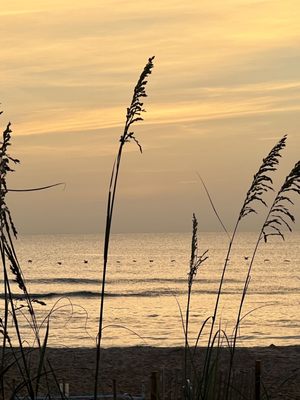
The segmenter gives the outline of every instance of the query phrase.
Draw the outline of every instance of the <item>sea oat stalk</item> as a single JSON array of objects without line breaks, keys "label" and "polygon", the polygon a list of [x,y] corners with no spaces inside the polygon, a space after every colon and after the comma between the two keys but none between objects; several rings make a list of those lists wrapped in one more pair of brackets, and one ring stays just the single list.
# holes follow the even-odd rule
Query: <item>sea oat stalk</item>
[{"label": "sea oat stalk", "polygon": [[276,171],[282,151],[286,145],[286,135],[284,135],[272,149],[266,158],[264,158],[261,166],[256,174],[254,175],[252,183],[247,193],[238,217],[229,243],[225,260],[222,272],[216,299],[209,336],[206,353],[204,364],[204,370],[200,385],[200,391],[201,397],[205,399],[207,389],[206,384],[208,376],[212,349],[212,340],[220,299],[222,292],[225,275],[235,237],[240,223],[242,219],[252,213],[257,213],[255,206],[258,203],[268,206],[262,196],[270,190],[274,191],[272,187],[273,182],[271,177],[268,174]]},{"label": "sea oat stalk", "polygon": [[106,221],[104,245],[102,281],[99,317],[99,322],[96,349],[96,367],[95,374],[94,397],[95,400],[97,399],[99,370],[103,320],[104,312],[104,308],[105,288],[107,267],[109,247],[111,228],[113,213],[116,192],[122,153],[124,144],[133,140],[138,146],[141,153],[142,151],[142,147],[131,129],[134,123],[143,120],[141,114],[145,111],[141,99],[147,96],[145,89],[147,82],[147,78],[151,73],[153,66],[153,61],[154,57],[150,57],[134,89],[133,97],[130,105],[127,109],[126,118],[123,134],[120,138],[120,142],[117,156],[113,165],[109,187],[107,205]]},{"label": "sea oat stalk", "polygon": [[185,343],[184,366],[184,379],[185,385],[187,382],[187,362],[189,346],[188,335],[189,324],[190,304],[192,291],[192,287],[194,279],[200,266],[207,260],[208,256],[207,257],[208,250],[199,256],[198,253],[198,244],[197,233],[198,221],[193,213],[192,225],[193,224],[192,236],[191,249],[191,253],[190,266],[188,274],[188,291],[186,311],[185,326],[184,332],[185,334]]},{"label": "sea oat stalk", "polygon": [[[0,248],[3,273],[4,297],[4,316],[0,320],[0,332],[3,337],[0,376],[0,380],[2,397],[5,398],[4,387],[4,382],[5,374],[12,365],[9,366],[5,365],[6,348],[8,344],[11,349],[12,353],[20,375],[27,390],[29,398],[33,399],[38,395],[39,381],[43,366],[46,343],[41,347],[40,335],[35,312],[33,307],[33,303],[46,304],[41,301],[30,297],[27,289],[25,280],[14,246],[13,238],[17,238],[17,230],[13,222],[11,213],[6,203],[6,196],[9,191],[23,192],[37,190],[42,190],[61,184],[48,185],[47,187],[28,189],[8,189],[6,181],[7,173],[13,172],[11,165],[19,163],[19,160],[11,157],[8,152],[11,141],[11,125],[9,122],[5,130],[4,130],[0,144]],[[22,338],[19,326],[17,313],[20,308],[15,304],[15,295],[12,291],[11,284],[11,280],[9,274],[11,274],[14,282],[17,284],[22,293],[22,297],[26,303],[21,305],[21,307],[27,309],[30,317],[27,321],[33,330],[34,334],[39,350],[40,362],[40,366],[36,383],[36,390],[33,389],[33,380],[30,373],[30,369],[24,348],[24,338]],[[17,357],[13,348],[8,330],[8,321],[11,315],[16,335],[21,356]]]},{"label": "sea oat stalk", "polygon": [[[229,370],[229,380],[231,374],[237,338],[238,330],[242,318],[241,317],[243,308],[250,281],[252,268],[255,260],[259,245],[263,239],[266,243],[269,237],[274,236],[278,236],[284,240],[285,238],[283,229],[288,229],[291,233],[292,231],[291,223],[295,223],[295,217],[287,206],[294,205],[291,195],[293,193],[300,194],[300,161],[298,161],[285,180],[277,194],[271,206],[260,231],[258,237],[249,265],[245,281],[241,298],[236,322],[234,330],[234,335]],[[226,400],[228,397],[227,393]]]}]

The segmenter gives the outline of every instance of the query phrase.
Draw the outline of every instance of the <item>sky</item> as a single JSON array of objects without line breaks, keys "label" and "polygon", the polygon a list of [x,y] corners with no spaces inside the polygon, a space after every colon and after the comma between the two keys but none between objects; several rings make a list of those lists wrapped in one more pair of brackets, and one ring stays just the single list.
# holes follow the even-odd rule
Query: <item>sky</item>
[{"label": "sky", "polygon": [[[130,103],[134,86],[149,57],[155,55],[155,67],[147,85],[144,121],[135,126],[135,134],[143,148],[143,155],[134,143],[127,143],[122,161],[112,232],[174,232],[191,230],[192,212],[196,213],[201,231],[221,230],[197,175],[202,175],[227,230],[232,229],[253,176],[270,150],[284,134],[288,134],[288,142],[274,183],[277,188],[300,156],[299,112],[300,108],[300,4],[298,0],[221,0],[200,1],[154,0],[88,0],[84,2],[76,0],[11,0],[0,8],[1,51],[0,78],[1,125],[3,129],[11,120],[13,132],[11,154],[22,161],[7,181],[10,188],[27,188],[65,181],[66,187],[41,192],[8,194],[8,203],[20,233],[103,233],[108,185],[112,166],[124,125],[126,109]],[[266,212],[262,208],[259,216],[245,220],[241,230],[255,230]]]}]

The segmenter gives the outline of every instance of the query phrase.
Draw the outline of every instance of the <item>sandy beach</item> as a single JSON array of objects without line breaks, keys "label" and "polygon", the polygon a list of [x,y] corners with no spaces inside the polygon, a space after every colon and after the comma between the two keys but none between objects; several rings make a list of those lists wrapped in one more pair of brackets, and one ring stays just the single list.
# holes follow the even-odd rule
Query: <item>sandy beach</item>
[{"label": "sandy beach", "polygon": [[[110,348],[102,350],[101,389],[102,393],[112,393],[113,379],[116,379],[117,393],[129,393],[133,395],[139,395],[144,393],[148,399],[150,395],[150,381],[151,373],[156,371],[161,378],[161,395],[166,399],[180,398],[180,391],[182,375],[183,356],[184,352],[183,348],[127,347],[129,348]],[[244,348],[236,348],[235,372],[243,373],[251,383],[256,359],[261,361],[261,375],[262,383],[266,389],[271,399],[300,399],[300,346],[279,347],[272,345],[268,347]],[[47,356],[59,382],[65,382],[69,384],[70,395],[88,395],[93,393],[93,383],[95,360],[95,350],[88,348],[48,348]],[[18,383],[18,374],[15,370],[9,373],[5,380],[6,388]],[[228,356],[228,351],[224,349],[222,353],[222,364],[224,367]],[[201,348],[197,353],[197,358],[200,363],[203,358],[204,352]],[[56,390],[54,380],[49,376],[48,384]],[[42,381],[42,387],[46,388],[48,382]],[[34,353],[31,360],[34,367]]]}]

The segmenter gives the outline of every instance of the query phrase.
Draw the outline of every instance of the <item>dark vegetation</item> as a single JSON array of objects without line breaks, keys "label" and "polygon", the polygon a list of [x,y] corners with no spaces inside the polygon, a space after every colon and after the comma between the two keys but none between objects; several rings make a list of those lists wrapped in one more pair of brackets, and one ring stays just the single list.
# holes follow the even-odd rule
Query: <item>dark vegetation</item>
[{"label": "dark vegetation", "polygon": [[[272,205],[268,206],[264,198],[268,191],[274,191],[272,179],[270,175],[277,170],[282,151],[286,145],[286,134],[272,149],[263,162],[254,177],[238,216],[236,224],[230,239],[217,294],[213,315],[207,318],[202,325],[196,342],[193,348],[197,348],[200,337],[206,325],[210,323],[208,340],[206,350],[206,355],[201,369],[192,369],[193,379],[185,379],[186,383],[184,392],[187,398],[204,399],[214,399],[216,391],[216,373],[218,369],[218,356],[220,343],[225,341],[230,355],[227,370],[226,384],[223,389],[223,398],[227,400],[231,397],[232,389],[238,390],[232,379],[235,353],[239,329],[243,317],[242,312],[250,282],[252,269],[261,240],[267,242],[271,236],[278,236],[284,240],[284,230],[292,231],[292,225],[295,219],[289,206],[293,205],[292,194],[300,194],[300,161],[297,162],[285,180],[283,184],[275,196]],[[259,203],[267,209],[267,214],[259,232],[250,260],[237,313],[233,335],[229,337],[226,332],[219,328],[215,329],[217,319],[219,303],[222,293],[223,285],[233,244],[241,221],[252,213],[258,213]],[[193,353],[189,351],[188,330],[188,320],[190,299],[191,277],[195,277],[194,266],[206,260],[197,256],[198,247],[196,238],[197,222],[194,215],[193,220],[193,228],[190,270],[188,274],[188,285],[187,316],[184,328],[185,338],[185,357],[189,354],[192,367],[195,363]],[[187,361],[185,365],[187,370]]]},{"label": "dark vegetation", "polygon": [[95,399],[97,398],[99,369],[100,364],[101,346],[102,331],[104,310],[105,288],[107,267],[109,247],[112,219],[117,186],[123,148],[126,143],[133,141],[138,145],[140,152],[142,152],[142,148],[131,129],[136,122],[144,120],[141,115],[145,110],[143,107],[142,99],[146,97],[145,87],[147,83],[147,79],[150,74],[153,67],[153,61],[154,57],[148,59],[148,61],[135,87],[131,103],[127,111],[125,124],[123,133],[120,139],[120,144],[116,159],[113,165],[108,194],[106,220],[103,262],[102,284],[99,319],[99,325],[96,349],[97,349],[96,362],[95,378],[94,395]]},{"label": "dark vegetation", "polygon": [[[266,157],[254,177],[238,216],[233,232],[230,236],[227,254],[225,259],[214,308],[202,325],[195,343],[190,343],[189,336],[190,304],[192,293],[193,282],[199,269],[208,257],[208,251],[199,252],[197,237],[197,219],[193,214],[193,223],[190,264],[187,282],[187,303],[185,313],[181,312],[184,335],[184,356],[183,386],[180,397],[187,399],[199,399],[203,400],[216,399],[218,388],[218,356],[222,345],[225,341],[229,354],[226,371],[225,383],[222,389],[221,399],[230,400],[235,389],[234,372],[234,364],[239,327],[243,318],[243,309],[259,244],[263,241],[267,242],[273,236],[284,238],[285,229],[291,231],[295,220],[292,210],[294,195],[300,194],[300,162],[297,162],[274,197],[273,203],[268,207],[265,195],[274,192],[272,174],[276,172],[282,151],[286,145],[287,136],[283,136]],[[0,151],[0,212],[1,236],[0,240],[3,278],[4,308],[1,312],[0,323],[0,332],[2,336],[2,346],[0,370],[0,394],[3,399],[16,398],[21,395],[33,400],[39,396],[41,378],[47,382],[51,378],[55,383],[61,398],[66,398],[59,388],[55,372],[46,356],[48,337],[50,333],[50,314],[44,323],[45,328],[41,337],[41,328],[37,323],[35,307],[42,307],[45,303],[31,298],[26,287],[26,282],[14,248],[14,238],[18,234],[6,201],[6,195],[9,190],[6,183],[7,174],[13,171],[12,165],[19,162],[8,154],[11,136],[10,123],[4,131]],[[261,211],[261,205],[266,209],[266,216],[257,237],[257,241],[252,253],[236,317],[234,332],[230,336],[218,326],[218,315],[220,300],[223,293],[223,285],[232,248],[241,222],[252,214]],[[119,148],[113,165],[108,193],[102,279],[100,297],[99,325],[96,348],[95,374],[92,380],[94,388],[94,399],[98,397],[99,385],[99,376],[101,376],[101,344],[104,316],[105,290],[109,253],[109,247],[114,207],[123,148],[126,143],[134,141],[142,153],[142,148],[132,129],[135,123],[143,120],[141,115],[144,111],[142,99],[147,96],[145,90],[148,78],[152,71],[154,56],[148,61],[134,89],[133,98],[127,111],[124,130],[120,138]],[[19,315],[26,315],[27,321],[34,333],[37,362],[37,368],[32,368],[32,349],[26,345],[20,330]],[[5,378],[11,368],[17,368],[20,380],[15,387],[11,387],[9,394],[5,388]],[[205,329],[209,332],[205,353],[200,365],[197,361],[197,348]],[[47,398],[51,398],[51,389],[49,384],[47,393],[42,393]],[[18,301],[17,289],[22,296],[22,301]],[[17,345],[12,343],[11,336],[16,337]],[[263,393],[264,398],[268,398],[267,393]],[[220,218],[213,206],[218,218]],[[43,188],[30,189],[38,190]]]}]

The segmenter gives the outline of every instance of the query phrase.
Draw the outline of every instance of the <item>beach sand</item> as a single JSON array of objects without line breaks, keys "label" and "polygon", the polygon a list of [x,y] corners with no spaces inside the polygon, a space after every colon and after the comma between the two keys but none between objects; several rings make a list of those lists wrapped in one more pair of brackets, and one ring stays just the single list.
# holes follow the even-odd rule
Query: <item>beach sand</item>
[{"label": "beach sand", "polygon": [[[172,399],[180,398],[180,390],[183,371],[183,362],[184,348],[129,347],[127,348],[110,348],[101,350],[101,393],[112,393],[112,383],[115,378],[118,393],[146,394],[146,398],[150,398],[150,381],[151,373],[155,371],[164,378],[164,384],[160,384],[160,389],[165,399]],[[244,375],[242,386],[247,381],[254,387],[254,368],[256,359],[261,361],[261,380],[271,399],[300,399],[300,346],[279,347],[272,345],[268,347],[246,348],[236,348],[235,372]],[[93,393],[93,388],[95,361],[95,349],[83,348],[48,348],[47,356],[59,382],[65,382],[69,384],[70,395],[88,395]],[[15,369],[5,379],[6,388],[17,384],[19,380],[19,375]],[[222,364],[224,368],[228,359],[228,350],[222,349]],[[197,358],[201,364],[204,353],[203,349],[198,349]],[[49,376],[48,384],[56,389],[54,380]],[[47,382],[43,380],[42,387],[46,388]],[[34,355],[32,355],[32,365],[34,365]]]}]

